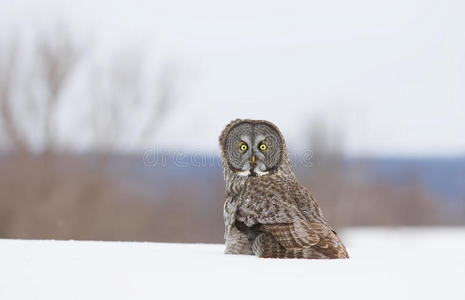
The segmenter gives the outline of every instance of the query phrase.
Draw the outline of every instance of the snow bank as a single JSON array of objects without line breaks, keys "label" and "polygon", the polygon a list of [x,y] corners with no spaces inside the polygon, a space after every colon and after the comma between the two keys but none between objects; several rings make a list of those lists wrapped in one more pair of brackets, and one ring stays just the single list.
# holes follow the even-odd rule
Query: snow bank
[{"label": "snow bank", "polygon": [[447,299],[465,299],[465,229],[351,229],[342,234],[342,238],[349,247],[350,260],[290,260],[260,259],[250,256],[223,255],[223,245],[72,241],[0,240],[0,299],[164,299],[168,298],[235,299],[249,299],[253,297],[263,297],[287,299],[308,299],[319,297],[326,299]]}]

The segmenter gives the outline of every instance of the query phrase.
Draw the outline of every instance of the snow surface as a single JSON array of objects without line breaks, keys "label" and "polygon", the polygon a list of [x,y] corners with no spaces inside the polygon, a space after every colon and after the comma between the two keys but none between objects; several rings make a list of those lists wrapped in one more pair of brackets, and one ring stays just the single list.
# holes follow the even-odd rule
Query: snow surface
[{"label": "snow surface", "polygon": [[444,228],[440,229],[350,229],[341,235],[347,246],[352,259],[346,260],[297,260],[261,259],[251,256],[223,255],[224,246],[208,244],[185,244],[118,242],[27,240],[0,240],[0,299],[178,299],[249,299],[253,297],[291,299],[311,299],[317,297],[324,299],[465,299],[465,229]]}]

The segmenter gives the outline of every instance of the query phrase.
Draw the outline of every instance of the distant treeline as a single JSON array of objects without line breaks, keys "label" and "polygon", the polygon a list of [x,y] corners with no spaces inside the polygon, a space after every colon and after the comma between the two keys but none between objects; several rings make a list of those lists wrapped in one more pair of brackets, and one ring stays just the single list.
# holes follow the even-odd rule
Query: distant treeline
[{"label": "distant treeline", "polygon": [[[148,165],[143,154],[130,156],[101,154],[71,155],[46,153],[37,155],[27,154],[2,156],[0,160],[0,238],[33,238],[191,242],[222,242],[223,228],[222,213],[224,186],[221,169],[215,156],[211,156],[213,165],[189,166],[190,159],[202,159],[186,153],[186,164],[180,166],[174,163],[172,155],[166,155],[167,163],[163,166]],[[304,185],[308,187],[320,203],[328,219],[339,228],[349,226],[401,226],[465,225],[465,197],[461,171],[462,157],[453,163],[447,158],[441,168],[440,159],[407,161],[403,159],[351,159],[313,155],[311,166],[296,166],[296,173]],[[443,187],[444,178],[450,178]]]}]

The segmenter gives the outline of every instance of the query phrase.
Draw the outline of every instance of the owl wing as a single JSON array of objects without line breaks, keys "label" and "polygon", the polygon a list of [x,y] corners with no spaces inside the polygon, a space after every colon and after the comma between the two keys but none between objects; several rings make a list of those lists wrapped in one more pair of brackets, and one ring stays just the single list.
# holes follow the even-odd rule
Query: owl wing
[{"label": "owl wing", "polygon": [[[321,223],[321,218],[311,218],[301,212],[297,203],[304,201],[315,201],[311,198],[294,200],[294,196],[308,196],[308,194],[294,191],[295,183],[287,183],[279,179],[274,181],[272,177],[268,182],[262,182],[248,185],[242,197],[242,201],[237,212],[237,220],[250,227],[254,227],[263,233],[257,241],[261,245],[253,247],[263,250],[257,254],[263,257],[289,257],[312,258],[343,258],[348,256],[344,246],[330,226],[325,221]],[[317,215],[321,214],[318,208]],[[263,185],[267,185],[265,191]],[[304,189],[300,184],[299,188]]]},{"label": "owl wing", "polygon": [[[303,225],[298,225],[294,224],[272,224],[262,225],[265,233],[270,234],[273,239],[268,239],[263,245],[263,251],[260,256],[264,257],[314,258],[347,258],[348,256],[345,248],[339,239],[330,228],[323,224],[319,223],[310,223]],[[273,256],[274,248],[279,247],[275,243],[280,245],[287,251],[281,252],[281,256]]]}]

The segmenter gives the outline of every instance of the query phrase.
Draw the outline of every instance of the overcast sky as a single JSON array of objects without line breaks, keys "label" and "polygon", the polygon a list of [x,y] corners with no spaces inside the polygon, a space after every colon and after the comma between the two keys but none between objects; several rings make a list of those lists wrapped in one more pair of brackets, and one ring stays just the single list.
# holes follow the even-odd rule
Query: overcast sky
[{"label": "overcast sky", "polygon": [[[334,130],[344,134],[343,144],[347,152],[354,155],[452,155],[465,154],[465,1],[459,1],[288,1],[241,1],[225,2],[212,0],[144,1],[110,1],[96,0],[66,1],[0,0],[0,24],[3,34],[13,28],[24,30],[48,25],[58,18],[61,23],[69,23],[73,31],[83,35],[93,35],[103,56],[118,44],[128,43],[156,53],[157,58],[177,63],[183,88],[178,101],[158,136],[146,144],[156,143],[163,147],[185,147],[210,150],[217,148],[217,137],[226,123],[238,117],[266,119],[274,122],[281,128],[291,147],[300,148],[306,144],[305,135],[313,120],[322,119]],[[73,119],[74,107],[63,108],[64,120]]]}]

